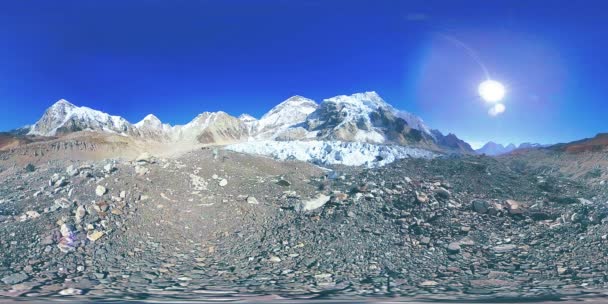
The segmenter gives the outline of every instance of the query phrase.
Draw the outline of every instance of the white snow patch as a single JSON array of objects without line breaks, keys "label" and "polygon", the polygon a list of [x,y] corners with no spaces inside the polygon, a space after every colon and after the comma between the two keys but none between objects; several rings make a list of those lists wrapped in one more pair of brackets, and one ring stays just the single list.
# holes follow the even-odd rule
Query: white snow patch
[{"label": "white snow patch", "polygon": [[398,159],[409,158],[435,158],[437,154],[427,150],[419,148],[395,145],[382,145],[359,142],[323,141],[316,141],[263,141],[239,143],[226,146],[225,149],[245,153],[261,155],[272,157],[279,160],[300,160],[325,165],[335,165],[339,164],[343,165],[354,166],[379,167],[393,162]]}]

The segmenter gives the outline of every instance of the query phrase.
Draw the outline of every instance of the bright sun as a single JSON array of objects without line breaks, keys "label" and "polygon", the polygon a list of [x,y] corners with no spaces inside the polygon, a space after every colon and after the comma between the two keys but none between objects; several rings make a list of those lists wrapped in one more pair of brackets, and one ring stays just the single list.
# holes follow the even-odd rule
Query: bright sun
[{"label": "bright sun", "polygon": [[483,99],[487,102],[493,103],[502,100],[505,94],[505,87],[499,82],[492,80],[486,80],[480,84],[478,88],[478,92],[482,99]]}]

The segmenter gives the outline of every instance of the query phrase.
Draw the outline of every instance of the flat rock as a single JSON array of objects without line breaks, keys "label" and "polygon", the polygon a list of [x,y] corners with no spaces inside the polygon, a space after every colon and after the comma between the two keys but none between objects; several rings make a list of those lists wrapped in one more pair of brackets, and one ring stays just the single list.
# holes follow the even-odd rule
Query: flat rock
[{"label": "flat rock", "polygon": [[104,236],[104,232],[102,231],[95,231],[87,235],[87,237],[90,241],[94,242]]},{"label": "flat rock", "polygon": [[22,282],[28,279],[29,278],[28,275],[27,275],[23,273],[14,273],[10,275],[3,278],[2,277],[2,282],[3,282],[8,285],[17,284]]},{"label": "flat rock", "polygon": [[302,212],[314,210],[319,208],[326,204],[326,203],[330,201],[330,197],[326,195],[319,193],[315,198],[305,201],[301,202],[300,204],[296,205],[296,211]]}]

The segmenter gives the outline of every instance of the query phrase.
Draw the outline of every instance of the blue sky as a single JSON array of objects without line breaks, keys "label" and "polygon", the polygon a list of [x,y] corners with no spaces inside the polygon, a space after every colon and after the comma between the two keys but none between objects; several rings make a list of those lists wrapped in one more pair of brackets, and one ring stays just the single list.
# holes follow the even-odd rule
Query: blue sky
[{"label": "blue sky", "polygon": [[[337,95],[374,90],[396,107],[420,115],[431,127],[456,134],[474,144],[490,140],[504,143],[529,141],[545,143],[569,141],[608,131],[605,120],[607,111],[605,85],[608,81],[608,22],[604,17],[607,6],[603,1],[482,1],[399,1],[393,0],[357,1],[288,0],[262,1],[253,0],[199,1],[39,1],[21,0],[0,2],[0,130],[7,130],[36,121],[49,105],[61,98],[136,121],[151,113],[172,124],[186,123],[200,112],[223,110],[234,115],[246,112],[258,117],[275,105],[292,95],[302,95],[319,101]],[[476,96],[476,87],[486,76],[474,57],[484,65],[491,77],[504,83],[508,89],[505,113],[496,117],[488,115],[488,106]]]}]

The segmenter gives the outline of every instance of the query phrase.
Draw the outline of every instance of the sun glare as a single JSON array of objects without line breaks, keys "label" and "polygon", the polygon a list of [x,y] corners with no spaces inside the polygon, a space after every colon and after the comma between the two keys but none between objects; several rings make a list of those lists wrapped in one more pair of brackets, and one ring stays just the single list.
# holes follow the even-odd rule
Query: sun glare
[{"label": "sun glare", "polygon": [[478,88],[478,92],[481,98],[487,102],[495,103],[503,99],[505,94],[505,87],[499,82],[492,80],[486,80],[480,84]]}]

